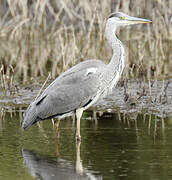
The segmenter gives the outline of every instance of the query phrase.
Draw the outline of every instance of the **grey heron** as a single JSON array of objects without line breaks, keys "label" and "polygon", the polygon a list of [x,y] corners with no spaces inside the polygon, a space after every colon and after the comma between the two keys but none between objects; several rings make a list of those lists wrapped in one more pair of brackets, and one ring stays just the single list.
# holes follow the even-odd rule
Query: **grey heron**
[{"label": "grey heron", "polygon": [[83,111],[85,110],[95,103],[99,98],[107,95],[117,83],[123,71],[124,67],[124,48],[120,40],[116,37],[115,32],[117,27],[122,26],[133,24],[146,23],[152,22],[153,21],[141,18],[132,17],[120,12],[116,12],[118,13],[113,13],[107,18],[105,30],[105,35],[109,44],[113,50],[113,54],[109,64],[105,64],[101,61],[95,59],[83,61],[69,69],[57,77],[43,92],[37,99],[30,104],[25,113],[21,126],[24,129],[39,121],[48,119],[53,118],[59,118],[59,119],[76,114],[77,121],[76,134],[76,139],[79,140],[81,139],[80,132],[80,121]]}]

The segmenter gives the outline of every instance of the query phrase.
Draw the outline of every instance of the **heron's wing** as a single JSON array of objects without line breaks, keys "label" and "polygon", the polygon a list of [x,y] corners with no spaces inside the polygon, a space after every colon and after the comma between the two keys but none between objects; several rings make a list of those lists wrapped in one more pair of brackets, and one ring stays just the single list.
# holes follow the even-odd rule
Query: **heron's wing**
[{"label": "heron's wing", "polygon": [[96,69],[104,68],[106,67],[106,63],[105,65],[102,61],[95,59],[91,59],[93,60],[88,60],[81,62],[80,63],[76,65],[59,75],[60,76],[56,78],[45,90],[42,94],[38,99],[41,98],[42,100],[42,97],[41,97],[44,93],[45,92],[47,92],[49,88],[56,87],[60,85],[66,83],[64,82],[68,83],[68,82],[71,78],[68,77],[72,77],[72,80],[74,76],[75,77],[80,74],[82,77],[84,73],[86,73],[87,70],[93,70],[94,72],[93,68],[98,68]]},{"label": "heron's wing", "polygon": [[42,119],[45,119],[54,116],[62,115],[69,112],[74,111],[79,108],[83,107],[91,101],[97,94],[100,82],[99,77],[101,73],[105,67],[105,64],[99,63],[94,61],[94,65],[91,61],[89,63],[81,64],[83,65],[78,64],[78,68],[77,65],[70,69],[60,76],[53,82],[48,86],[42,94],[36,101],[36,108],[38,116]]}]

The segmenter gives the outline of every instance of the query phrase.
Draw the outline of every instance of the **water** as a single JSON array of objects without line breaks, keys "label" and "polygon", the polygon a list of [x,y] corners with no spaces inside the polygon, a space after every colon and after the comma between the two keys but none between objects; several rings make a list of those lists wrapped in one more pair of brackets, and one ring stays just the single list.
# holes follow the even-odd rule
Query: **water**
[{"label": "water", "polygon": [[92,117],[92,112],[85,112],[81,122],[81,128],[82,142],[76,146],[75,141],[75,127],[71,118],[62,120],[58,131],[59,139],[55,138],[55,135],[51,121],[43,121],[40,128],[36,125],[23,132],[20,128],[20,123],[22,116],[21,111],[1,112],[0,127],[0,179],[6,180],[9,179],[17,180],[24,179],[28,180],[35,179],[71,179],[69,180],[78,179],[101,179],[105,180],[108,179],[125,179],[129,180],[140,179],[172,179],[172,173],[172,117],[162,119],[152,115],[145,115],[139,114],[136,116],[126,116],[118,113],[114,114],[106,113],[97,118],[97,124]]}]

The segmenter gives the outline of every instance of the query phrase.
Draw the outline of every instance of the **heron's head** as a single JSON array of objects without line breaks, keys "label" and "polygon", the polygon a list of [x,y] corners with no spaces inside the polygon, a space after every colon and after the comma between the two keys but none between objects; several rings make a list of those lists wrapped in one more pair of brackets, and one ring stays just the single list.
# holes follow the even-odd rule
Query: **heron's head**
[{"label": "heron's head", "polygon": [[134,17],[132,17],[126,14],[119,12],[115,13],[113,13],[108,17],[107,21],[116,26],[122,26],[135,24],[144,23],[150,23],[153,21],[146,19]]}]

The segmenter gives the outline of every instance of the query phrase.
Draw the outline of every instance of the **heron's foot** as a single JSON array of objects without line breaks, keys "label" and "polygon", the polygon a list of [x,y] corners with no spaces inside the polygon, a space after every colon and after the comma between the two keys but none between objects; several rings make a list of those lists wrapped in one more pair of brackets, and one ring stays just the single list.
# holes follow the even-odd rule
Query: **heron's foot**
[{"label": "heron's foot", "polygon": [[81,136],[77,134],[76,137],[76,142],[81,142]]}]

